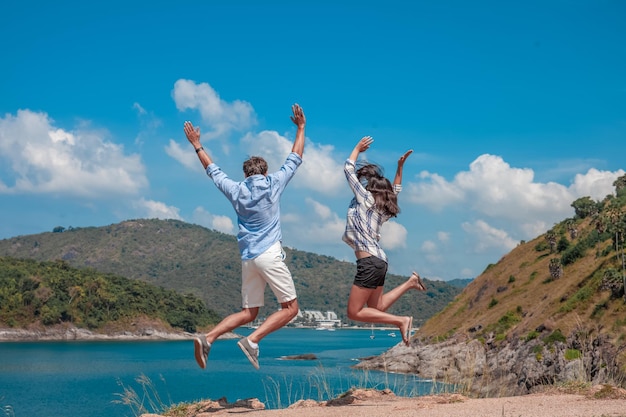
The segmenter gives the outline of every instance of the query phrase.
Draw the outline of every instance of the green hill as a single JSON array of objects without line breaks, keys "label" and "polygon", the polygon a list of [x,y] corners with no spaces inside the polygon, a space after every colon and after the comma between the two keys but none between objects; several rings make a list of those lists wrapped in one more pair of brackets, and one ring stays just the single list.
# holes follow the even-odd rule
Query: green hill
[{"label": "green hill", "polygon": [[616,181],[617,197],[607,196],[603,201],[594,202],[588,196],[572,202],[576,216],[556,224],[549,231],[529,242],[523,242],[495,264],[489,265],[483,273],[472,281],[454,301],[423,325],[417,334],[422,340],[439,341],[451,338],[474,339],[495,347],[500,343],[516,344],[539,340],[549,347],[556,340],[566,341],[574,356],[578,340],[584,336],[590,340],[608,341],[613,352],[622,352],[619,360],[626,373],[626,297],[623,290],[626,280],[624,242],[626,231],[626,175]]},{"label": "green hill", "polygon": [[97,330],[123,328],[138,320],[162,323],[166,328],[171,327],[195,333],[197,327],[204,327],[217,322],[218,316],[207,309],[201,300],[191,295],[183,296],[172,290],[168,290],[136,280],[131,280],[111,274],[104,274],[91,269],[75,269],[63,261],[43,262],[0,257],[0,325],[12,327],[28,327],[34,324],[48,326],[64,323],[70,323],[79,327]]},{"label": "green hill", "polygon": [[[58,227],[51,232],[0,240],[0,255],[42,261],[62,260],[77,268],[91,268],[103,272],[143,281],[187,294],[192,294],[202,299],[208,307],[223,316],[239,310],[241,306],[240,288],[241,276],[241,262],[235,237],[176,220],[136,219],[103,227],[69,228]],[[344,320],[347,301],[355,270],[353,263],[339,261],[331,257],[285,248],[288,266],[292,272],[298,293],[300,309],[334,311]],[[426,280],[428,290],[425,294],[413,291],[406,294],[393,306],[390,312],[413,315],[417,326],[442,309],[459,293],[460,289],[443,282]],[[266,293],[266,306],[260,314],[265,315],[279,307],[269,289]],[[389,274],[386,284],[390,289],[407,278]]]},{"label": "green hill", "polygon": [[453,286],[461,289],[466,287],[469,283],[473,281],[473,279],[472,278],[468,278],[466,279],[455,279],[447,281],[447,283]]}]

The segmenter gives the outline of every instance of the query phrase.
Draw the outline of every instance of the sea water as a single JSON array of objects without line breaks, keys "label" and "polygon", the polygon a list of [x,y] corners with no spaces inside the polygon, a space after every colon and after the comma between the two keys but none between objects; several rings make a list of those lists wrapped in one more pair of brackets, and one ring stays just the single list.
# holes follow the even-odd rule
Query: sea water
[{"label": "sea water", "polygon": [[[255,370],[237,346],[237,339],[219,340],[213,343],[206,370],[200,369],[193,358],[193,341],[73,342],[14,342],[0,343],[0,409],[9,415],[48,417],[101,417],[134,416],[134,408],[119,402],[136,392],[138,401],[142,401],[147,411],[158,412],[160,408],[184,402],[189,403],[204,399],[218,399],[225,396],[230,403],[240,399],[257,398],[269,408],[281,408],[301,399],[325,400],[333,398],[354,386],[380,389],[389,388],[399,395],[414,396],[431,392],[431,384],[412,376],[357,370],[350,368],[361,358],[380,354],[401,341],[401,337],[392,337],[389,330],[367,330],[339,329],[335,331],[308,329],[285,328],[267,336],[260,344],[260,370]],[[315,354],[316,360],[285,360],[284,356]],[[241,328],[235,333],[246,336],[253,330]]]}]

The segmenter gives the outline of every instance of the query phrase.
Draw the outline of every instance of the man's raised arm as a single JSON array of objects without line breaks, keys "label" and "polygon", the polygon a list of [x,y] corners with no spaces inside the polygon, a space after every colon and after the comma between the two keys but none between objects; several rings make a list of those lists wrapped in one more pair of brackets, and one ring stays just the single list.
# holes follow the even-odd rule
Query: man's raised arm
[{"label": "man's raised arm", "polygon": [[188,140],[194,148],[205,170],[213,161],[207,151],[203,147],[200,142],[200,127],[194,127],[192,123],[187,120],[184,124],[184,131]]},{"label": "man's raised arm", "polygon": [[292,122],[297,125],[297,131],[295,140],[292,148],[292,152],[296,153],[302,158],[303,154],[305,139],[305,132],[306,118],[303,111],[301,107],[297,103],[292,106],[293,117],[292,115],[291,118]]}]

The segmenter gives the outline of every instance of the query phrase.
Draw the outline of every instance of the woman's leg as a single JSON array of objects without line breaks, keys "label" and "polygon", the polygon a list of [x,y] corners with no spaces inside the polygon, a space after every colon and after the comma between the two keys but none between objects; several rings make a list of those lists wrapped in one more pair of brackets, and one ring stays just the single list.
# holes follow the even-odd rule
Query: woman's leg
[{"label": "woman's leg", "polygon": [[396,326],[400,329],[404,341],[408,344],[408,340],[405,339],[405,335],[409,335],[412,318],[408,316],[396,316],[365,305],[367,303],[381,297],[383,287],[378,287],[375,289],[364,288],[353,285],[350,294],[348,302],[348,317],[352,320],[371,323],[381,323]]},{"label": "woman's leg", "polygon": [[[372,307],[384,312],[392,305],[406,292],[411,289],[415,289],[419,291],[425,291],[426,288],[418,274],[413,272],[409,279],[403,283],[388,292],[375,298],[368,300],[368,306]],[[377,291],[380,288],[382,293],[382,287],[377,287]]]}]

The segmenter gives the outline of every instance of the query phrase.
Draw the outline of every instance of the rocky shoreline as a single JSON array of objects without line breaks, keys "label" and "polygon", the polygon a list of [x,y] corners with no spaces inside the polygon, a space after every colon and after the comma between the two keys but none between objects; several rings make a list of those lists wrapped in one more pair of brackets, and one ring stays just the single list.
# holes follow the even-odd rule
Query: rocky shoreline
[{"label": "rocky shoreline", "polygon": [[619,350],[610,343],[604,334],[574,333],[564,341],[556,341],[547,347],[538,339],[528,341],[516,339],[496,343],[493,339],[484,342],[474,339],[453,338],[439,343],[423,343],[416,339],[412,340],[410,346],[400,344],[375,357],[362,359],[354,368],[369,369],[415,375],[422,378],[456,386],[457,390],[479,397],[496,397],[526,395],[549,386],[584,381],[594,385],[609,384],[624,380],[618,361]]},{"label": "rocky shoreline", "polygon": [[[187,332],[166,330],[153,327],[144,327],[137,329],[103,333],[91,331],[87,329],[78,328],[74,326],[56,326],[50,327],[29,329],[19,328],[0,328],[0,342],[18,342],[41,341],[117,341],[152,340],[156,341],[161,340],[191,340],[195,335]],[[233,333],[229,333],[220,337],[228,340],[241,337]]]}]

